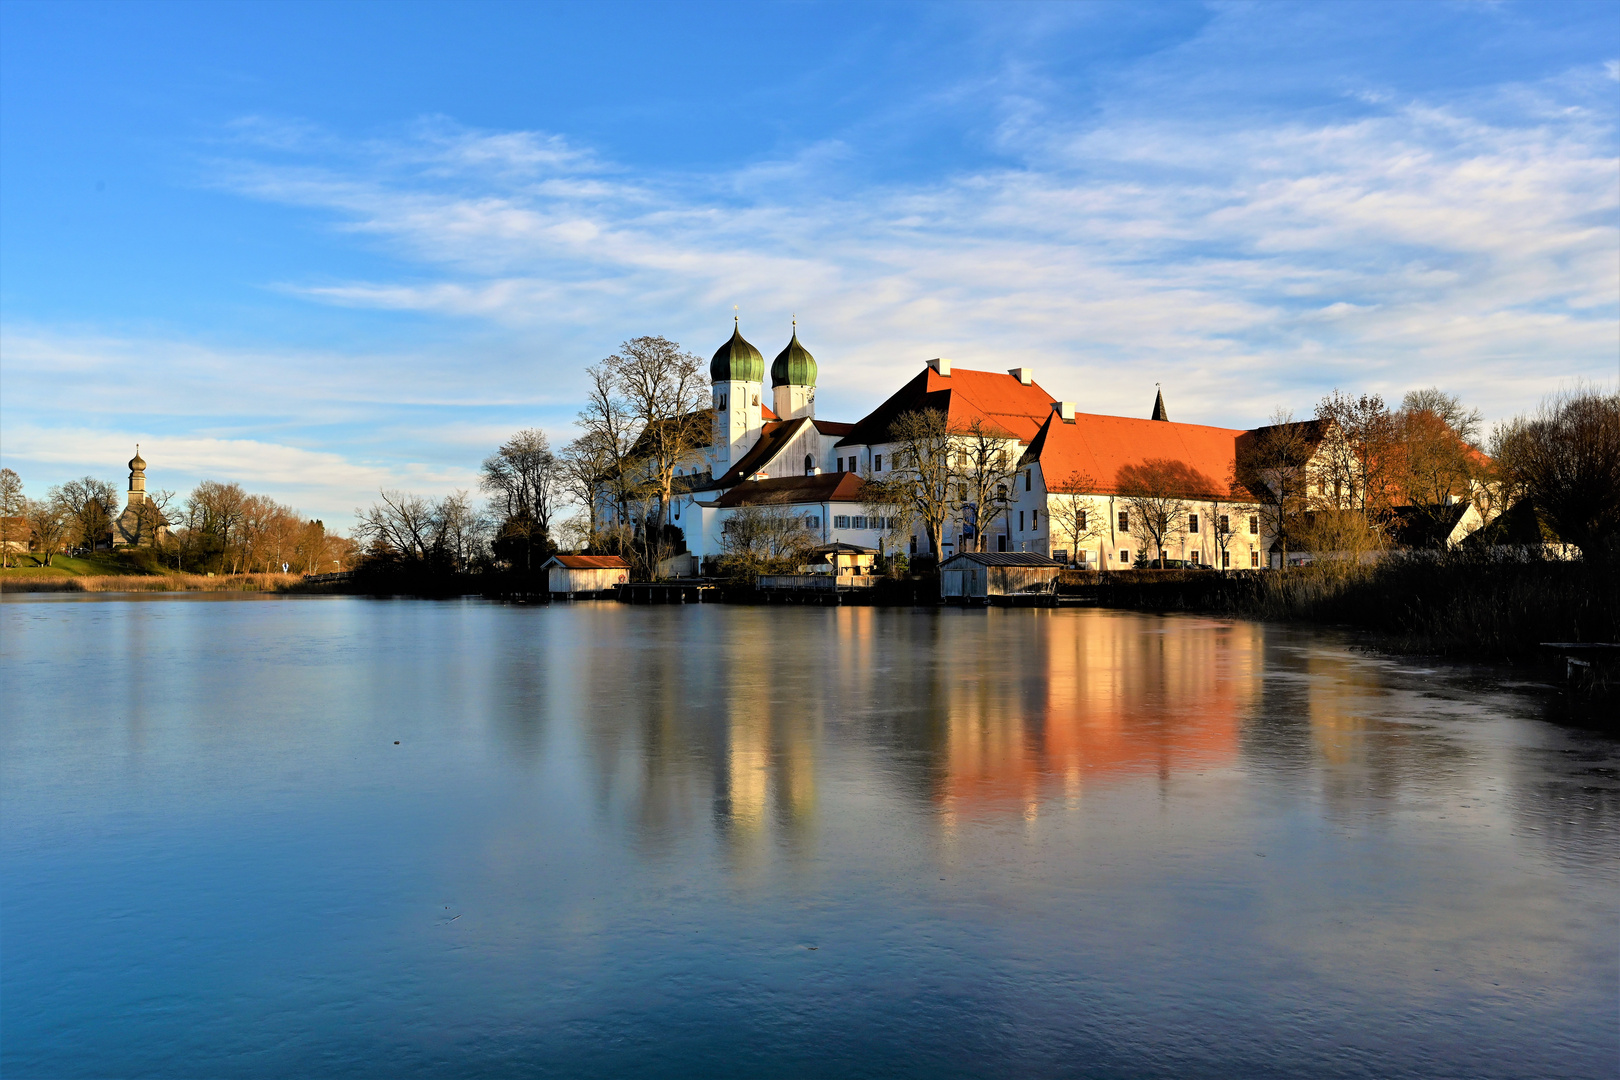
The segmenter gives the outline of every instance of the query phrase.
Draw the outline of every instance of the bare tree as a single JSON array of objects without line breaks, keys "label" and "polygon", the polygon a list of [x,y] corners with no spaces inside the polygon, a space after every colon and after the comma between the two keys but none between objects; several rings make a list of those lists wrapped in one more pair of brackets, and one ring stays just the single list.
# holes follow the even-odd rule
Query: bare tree
[{"label": "bare tree", "polygon": [[956,472],[952,457],[954,450],[945,412],[930,409],[908,412],[897,417],[888,433],[888,442],[895,447],[895,469],[889,473],[868,479],[863,489],[863,499],[869,509],[881,515],[898,517],[907,527],[913,522],[920,522],[926,533],[932,554],[937,558],[942,552],[944,526],[952,510]]},{"label": "bare tree", "polygon": [[1259,504],[1265,531],[1274,536],[1282,552],[1282,565],[1286,567],[1292,542],[1291,529],[1305,509],[1314,441],[1305,424],[1295,423],[1290,412],[1279,408],[1272,416],[1270,424],[1246,433],[1236,441],[1236,474],[1241,485],[1253,495]]},{"label": "bare tree", "polygon": [[170,523],[168,516],[176,494],[168,489],[147,493],[146,497],[134,507],[133,520],[134,532],[129,541],[135,545],[157,545]]},{"label": "bare tree", "polygon": [[561,493],[563,480],[557,460],[544,433],[536,429],[524,429],[511,438],[483,462],[481,485],[491,496],[491,509],[499,521],[499,533],[505,542],[521,552],[525,571],[532,570],[534,548],[549,551],[552,518]]},{"label": "bare tree", "polygon": [[612,365],[605,362],[586,368],[589,385],[586,408],[581,411],[576,422],[583,432],[576,445],[590,466],[596,481],[588,502],[594,526],[598,524],[598,503],[606,503],[601,508],[613,520],[614,546],[622,550],[628,546],[625,534],[631,523],[631,507],[639,501],[645,487],[644,477],[636,467],[633,451],[637,443],[635,421],[618,387],[616,372]]},{"label": "bare tree", "polygon": [[0,566],[9,567],[11,563],[12,546],[20,543],[25,544],[30,532],[27,521],[27,501],[23,493],[23,485],[18,473],[9,468],[2,468],[0,472]]},{"label": "bare tree", "polygon": [[951,508],[959,514],[964,523],[971,519],[974,524],[976,550],[984,550],[984,537],[991,529],[997,516],[1006,513],[1009,502],[1008,495],[1018,470],[1018,458],[1013,449],[1018,445],[1015,437],[981,417],[975,417],[953,433],[951,462],[957,497]]},{"label": "bare tree", "polygon": [[638,477],[647,505],[640,522],[646,568],[653,572],[665,554],[663,539],[665,526],[671,524],[671,502],[676,468],[688,461],[712,439],[713,419],[703,361],[663,337],[645,336],[623,342],[620,351],[602,362],[612,373],[616,392],[638,432],[629,464]]},{"label": "bare tree", "polygon": [[1512,466],[1533,503],[1561,539],[1579,548],[1586,559],[1614,548],[1620,535],[1620,395],[1577,389],[1546,400],[1534,418],[1524,424],[1515,444]]},{"label": "bare tree", "polygon": [[1311,484],[1317,494],[1313,504],[1320,508],[1358,510],[1369,523],[1380,522],[1387,514],[1395,494],[1399,456],[1399,422],[1378,394],[1363,394],[1355,398],[1336,389],[1317,404],[1315,417],[1322,422],[1323,439],[1313,460]]},{"label": "bare tree", "polygon": [[1188,516],[1193,512],[1194,498],[1214,491],[1214,483],[1183,461],[1153,457],[1137,465],[1128,465],[1120,468],[1115,484],[1133,518],[1153,541],[1163,567],[1165,543],[1173,536],[1183,534],[1188,527]]},{"label": "bare tree", "polygon": [[1410,391],[1403,396],[1402,411],[1406,413],[1426,412],[1432,414],[1469,446],[1478,447],[1478,435],[1483,416],[1478,408],[1470,410],[1464,408],[1458,396],[1447,394],[1435,387]]},{"label": "bare tree", "polygon": [[600,501],[604,492],[609,489],[617,461],[611,441],[594,432],[588,432],[565,445],[559,455],[559,474],[564,494],[584,510],[585,530],[583,543],[571,546],[585,547],[593,544],[600,531]]},{"label": "bare tree", "polygon": [[739,508],[724,522],[721,539],[722,565],[732,577],[749,578],[760,573],[790,573],[806,560],[817,538],[807,527],[803,515],[786,506],[750,505]]},{"label": "bare tree", "polygon": [[456,571],[465,571],[479,556],[484,543],[485,523],[477,514],[466,491],[457,491],[441,499],[436,510],[439,534]]},{"label": "bare tree", "polygon": [[436,507],[429,499],[403,492],[379,490],[380,501],[367,508],[356,510],[355,538],[374,551],[394,554],[411,561],[425,561],[435,546],[439,525]]},{"label": "bare tree", "polygon": [[28,500],[25,515],[32,530],[37,561],[48,567],[52,565],[54,556],[61,551],[70,531],[77,523],[77,515],[72,505],[61,498],[53,488],[53,493],[44,500]]},{"label": "bare tree", "polygon": [[1404,409],[1399,417],[1400,461],[1400,483],[1411,509],[1409,513],[1436,523],[1450,512],[1445,508],[1458,501],[1473,499],[1476,486],[1485,476],[1484,461],[1480,454],[1444,416],[1430,409]]},{"label": "bare tree", "polygon": [[92,550],[105,541],[110,542],[113,521],[117,506],[117,491],[110,482],[86,476],[66,483],[55,489],[57,498],[68,507],[73,516],[70,528],[70,539]]},{"label": "bare tree", "polygon": [[220,555],[222,569],[225,560],[231,560],[240,547],[240,530],[247,512],[248,495],[239,484],[204,480],[191,492],[186,505],[187,532],[191,534],[191,553],[209,558],[214,551]]},{"label": "bare tree", "polygon": [[1048,483],[1049,523],[1054,536],[1062,535],[1067,540],[1069,557],[1078,563],[1077,556],[1088,541],[1099,539],[1107,533],[1106,515],[1097,511],[1089,497],[1097,488],[1095,480],[1084,472],[1074,471],[1057,484]]}]

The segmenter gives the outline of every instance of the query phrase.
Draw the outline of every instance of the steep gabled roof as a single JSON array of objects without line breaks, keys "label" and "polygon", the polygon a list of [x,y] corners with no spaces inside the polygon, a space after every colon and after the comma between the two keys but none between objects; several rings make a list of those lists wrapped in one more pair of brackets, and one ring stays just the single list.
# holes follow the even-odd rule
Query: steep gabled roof
[{"label": "steep gabled roof", "polygon": [[949,376],[942,376],[932,367],[928,367],[857,424],[837,445],[869,445],[889,442],[889,430],[898,417],[910,411],[935,410],[943,412],[951,429],[959,430],[976,418],[989,422],[1025,444],[1035,437],[1054,400],[1036,383],[1025,385],[1011,374],[954,368]]},{"label": "steep gabled roof", "polygon": [[964,552],[953,556],[941,564],[941,569],[951,568],[953,564],[968,562],[989,566],[1010,566],[1061,569],[1063,564],[1036,553],[1024,552]]},{"label": "steep gabled roof", "polygon": [[720,498],[715,505],[722,508],[752,505],[767,505],[813,503],[832,501],[859,502],[865,482],[858,475],[851,473],[832,473],[813,476],[774,478],[740,483]]},{"label": "steep gabled roof", "polygon": [[828,421],[814,418],[813,422],[817,431],[821,434],[831,436],[835,435],[840,436],[846,435],[855,429],[855,424]]},{"label": "steep gabled roof", "polygon": [[1239,429],[1227,429],[1168,421],[1078,413],[1070,424],[1051,412],[1022,458],[1021,464],[1039,462],[1048,490],[1115,495],[1121,490],[1121,471],[1157,458],[1184,464],[1196,480],[1189,495],[1212,495],[1226,493],[1233,472],[1237,439],[1246,433]]},{"label": "steep gabled roof", "polygon": [[712,487],[729,487],[768,467],[773,460],[783,452],[810,421],[804,417],[796,420],[767,422],[762,429],[760,438],[746,453],[723,474],[714,480]]}]

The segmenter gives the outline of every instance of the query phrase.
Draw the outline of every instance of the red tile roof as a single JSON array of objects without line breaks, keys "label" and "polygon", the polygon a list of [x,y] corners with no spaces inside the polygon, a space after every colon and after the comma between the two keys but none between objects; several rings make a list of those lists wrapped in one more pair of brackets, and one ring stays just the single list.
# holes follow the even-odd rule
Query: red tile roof
[{"label": "red tile roof", "polygon": [[628,569],[626,562],[617,556],[565,555],[554,555],[551,561],[569,569]]},{"label": "red tile roof", "polygon": [[860,502],[865,481],[857,474],[845,472],[808,476],[798,476],[742,482],[730,490],[715,503],[719,507],[827,502],[831,501]]},{"label": "red tile roof", "polygon": [[1067,423],[1052,413],[1024,455],[1023,463],[1039,462],[1048,490],[1111,494],[1121,491],[1121,471],[1155,459],[1179,463],[1192,473],[1189,495],[1208,495],[1229,492],[1234,466],[1237,440],[1245,431],[1181,423],[1091,414],[1077,414],[1073,423]]},{"label": "red tile roof", "polygon": [[1036,383],[1025,386],[1012,374],[954,368],[950,376],[941,376],[929,366],[866,417],[838,445],[869,445],[888,442],[888,432],[895,419],[907,412],[934,409],[944,412],[952,429],[961,429],[976,418],[984,419],[1026,444],[1035,437],[1050,410],[1054,399]]}]

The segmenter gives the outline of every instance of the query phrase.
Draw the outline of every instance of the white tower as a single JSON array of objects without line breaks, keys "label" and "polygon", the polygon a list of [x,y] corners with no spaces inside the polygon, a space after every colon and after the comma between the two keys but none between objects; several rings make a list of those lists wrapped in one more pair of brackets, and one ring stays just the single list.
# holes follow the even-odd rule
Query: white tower
[{"label": "white tower", "polygon": [[740,335],[740,324],[735,326],[733,335],[713,356],[710,367],[714,410],[714,433],[711,449],[714,476],[718,477],[739,460],[758,442],[763,424],[761,397],[763,387],[764,365],[762,354]]},{"label": "white tower", "polygon": [[773,389],[773,411],[783,420],[814,417],[815,387],[818,369],[814,357],[797,341],[795,320],[793,334],[789,343],[775,359],[771,370]]}]

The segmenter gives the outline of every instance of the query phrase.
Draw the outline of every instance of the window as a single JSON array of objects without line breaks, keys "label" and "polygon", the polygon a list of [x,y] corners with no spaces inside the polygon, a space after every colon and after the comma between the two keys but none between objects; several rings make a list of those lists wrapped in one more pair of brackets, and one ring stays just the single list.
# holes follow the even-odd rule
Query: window
[{"label": "window", "polygon": [[1031,490],[1032,476],[1032,469],[1026,469],[1024,478],[1025,480],[1025,490],[1027,491]]},{"label": "window", "polygon": [[836,461],[836,471],[840,473],[844,471],[844,457],[839,457]]},{"label": "window", "polygon": [[718,409],[723,412],[727,407],[727,399],[726,395],[722,394],[718,398]]},{"label": "window", "polygon": [[1068,551],[1065,549],[1054,549],[1051,556],[1053,560],[1067,565],[1068,559]]},{"label": "window", "polygon": [[806,515],[805,520],[805,528],[813,530],[819,530],[821,526],[821,519],[819,515]]},{"label": "window", "polygon": [[863,529],[867,528],[867,518],[864,516],[856,516],[851,519],[850,527],[854,529]]},{"label": "window", "polygon": [[850,517],[846,515],[835,515],[833,521],[834,528],[842,529],[846,529],[850,528]]},{"label": "window", "polygon": [[1248,530],[1250,535],[1259,535],[1259,521],[1257,516],[1251,515],[1248,522]]},{"label": "window", "polygon": [[1190,552],[1190,562],[1192,566],[1196,566],[1200,565],[1200,559],[1201,553],[1197,551]]},{"label": "window", "polygon": [[1229,551],[1222,551],[1222,569],[1229,569],[1231,564],[1230,553]]},{"label": "window", "polygon": [[813,455],[807,454],[804,460],[804,466],[806,475],[812,474],[814,470],[814,459]]},{"label": "window", "polygon": [[1124,564],[1129,564],[1130,560],[1130,551],[1127,549],[1120,549],[1117,556],[1119,561]]},{"label": "window", "polygon": [[1129,533],[1129,511],[1118,511],[1118,531],[1126,533]]},{"label": "window", "polygon": [[873,462],[873,471],[877,472],[882,470],[882,455],[874,455]]},{"label": "window", "polygon": [[681,504],[679,500],[673,502],[673,516],[675,519],[679,519],[680,515]]},{"label": "window", "polygon": [[1196,513],[1188,514],[1188,533],[1195,534],[1199,532],[1199,518]]},{"label": "window", "polygon": [[1019,531],[1025,531],[1025,511],[1019,511]]},{"label": "window", "polygon": [[1030,510],[1031,518],[1031,523],[1030,527],[1032,531],[1039,531],[1038,518],[1039,510]]},{"label": "window", "polygon": [[1219,534],[1224,535],[1230,533],[1229,515],[1220,515],[1218,523],[1218,530]]},{"label": "window", "polygon": [[1088,511],[1080,509],[1077,513],[1077,519],[1078,531],[1082,533],[1088,531],[1088,524],[1087,517]]},{"label": "window", "polygon": [[1251,568],[1259,568],[1259,555],[1258,551],[1251,551]]},{"label": "window", "polygon": [[1004,532],[997,534],[997,552],[1006,552],[1008,549],[1008,537]]}]

